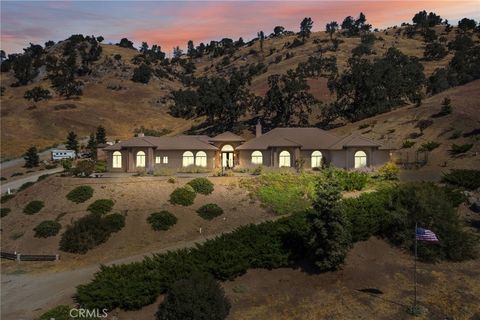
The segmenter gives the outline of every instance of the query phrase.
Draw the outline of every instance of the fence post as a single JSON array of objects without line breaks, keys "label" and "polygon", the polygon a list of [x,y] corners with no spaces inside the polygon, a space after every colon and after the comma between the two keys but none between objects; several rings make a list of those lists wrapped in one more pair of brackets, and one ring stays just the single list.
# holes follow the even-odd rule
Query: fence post
[{"label": "fence post", "polygon": [[59,254],[56,254],[55,257],[55,261],[59,261]]},{"label": "fence post", "polygon": [[21,261],[21,254],[17,253],[19,254],[16,254],[16,261]]}]

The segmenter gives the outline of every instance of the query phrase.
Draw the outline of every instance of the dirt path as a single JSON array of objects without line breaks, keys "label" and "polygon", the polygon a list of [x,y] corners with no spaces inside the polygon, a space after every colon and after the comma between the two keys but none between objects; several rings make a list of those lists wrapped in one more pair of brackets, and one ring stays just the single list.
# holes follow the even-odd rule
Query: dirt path
[{"label": "dirt path", "polygon": [[21,187],[24,183],[29,182],[36,182],[40,176],[47,174],[52,174],[61,172],[64,170],[63,167],[58,167],[58,168],[36,172],[29,175],[13,181],[1,184],[0,190],[1,190],[0,194],[2,194],[6,193],[8,189],[13,190],[15,190]]},{"label": "dirt path", "polygon": [[[96,264],[68,271],[58,272],[26,273],[15,272],[1,275],[1,319],[10,319],[25,320],[30,319],[59,304],[73,304],[72,298],[76,291],[76,286],[86,283],[91,280],[95,272],[99,270],[100,264]],[[146,254],[141,254],[119,259],[106,263],[106,265],[123,264],[142,260],[147,256],[157,253],[163,253],[170,250],[192,247],[198,243],[202,243],[209,239],[214,238],[226,232],[221,232],[204,237],[201,236],[194,240],[175,244]],[[277,216],[257,222],[257,224],[270,220],[275,220],[281,218]]]}]

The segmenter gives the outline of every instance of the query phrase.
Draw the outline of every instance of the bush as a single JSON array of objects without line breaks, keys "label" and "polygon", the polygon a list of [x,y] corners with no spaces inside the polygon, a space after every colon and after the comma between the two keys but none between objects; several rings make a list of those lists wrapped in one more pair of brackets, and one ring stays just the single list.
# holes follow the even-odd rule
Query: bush
[{"label": "bush", "polygon": [[94,172],[95,166],[95,162],[90,160],[80,160],[82,161],[78,161],[75,167],[71,169],[72,172],[74,176],[81,177],[88,177]]},{"label": "bush", "polygon": [[86,201],[92,197],[94,192],[93,188],[89,186],[78,186],[69,192],[66,196],[67,199],[75,203],[82,203]]},{"label": "bush", "polygon": [[172,226],[176,224],[178,220],[173,214],[165,210],[162,211],[153,213],[147,218],[147,222],[151,225],[154,230],[158,231],[163,230],[167,230]]},{"label": "bush", "polygon": [[111,211],[113,207],[114,203],[113,200],[109,199],[99,199],[94,202],[88,206],[87,210],[91,212],[91,213],[103,215]]},{"label": "bush", "polygon": [[391,162],[387,162],[381,167],[380,167],[378,171],[381,177],[386,180],[397,180],[398,178],[399,169],[397,165],[395,163]]},{"label": "bush", "polygon": [[19,187],[18,192],[22,191],[30,187],[36,183],[34,182],[26,182],[24,183]]},{"label": "bush", "polygon": [[[362,190],[366,185],[368,181],[369,177],[367,173],[355,171],[349,171],[341,170],[334,169],[334,174],[339,181],[342,190],[347,191]],[[324,172],[326,173],[329,171],[327,170]]]},{"label": "bush", "polygon": [[56,221],[49,220],[45,220],[39,224],[33,229],[35,232],[35,237],[40,237],[45,238],[57,235],[61,228],[61,224]]},{"label": "bush", "polygon": [[449,151],[451,155],[457,155],[462,154],[470,150],[473,146],[473,144],[464,144],[462,145],[452,144],[450,151]]},{"label": "bush", "polygon": [[39,212],[44,206],[44,202],[36,200],[28,203],[25,207],[23,211],[26,214],[31,215]]},{"label": "bush", "polygon": [[78,253],[82,254],[106,241],[112,232],[118,232],[125,224],[125,217],[119,214],[115,214],[104,216],[97,214],[90,214],[75,221],[72,225],[68,226],[66,231],[62,235],[60,242],[60,249],[65,252]]},{"label": "bush", "polygon": [[134,72],[132,77],[132,81],[147,84],[149,81],[152,75],[152,69],[148,66],[145,64],[143,64],[138,67],[134,69]]},{"label": "bush", "polygon": [[212,203],[205,205],[201,207],[196,211],[202,219],[211,220],[216,217],[223,214],[223,209],[217,205]]},{"label": "bush", "polygon": [[207,195],[211,194],[214,190],[214,186],[212,182],[206,178],[196,178],[187,183],[195,190],[195,192],[202,194]]},{"label": "bush", "polygon": [[0,211],[0,217],[2,217],[2,218],[8,215],[11,211],[11,209],[9,208],[1,208]]},{"label": "bush", "polygon": [[404,148],[405,149],[413,147],[415,145],[415,141],[407,140],[406,139],[403,143],[401,148]]},{"label": "bush", "polygon": [[189,185],[184,185],[186,186],[177,188],[171,193],[169,202],[175,205],[189,206],[193,204],[196,196],[195,190]]},{"label": "bush", "polygon": [[228,316],[231,305],[220,285],[211,275],[207,274],[195,273],[189,277],[175,282],[170,289],[164,301],[160,304],[159,309],[156,315],[157,319],[162,320],[206,319],[213,320],[223,320]]},{"label": "bush", "polygon": [[441,181],[451,185],[468,189],[473,190],[480,188],[480,170],[455,169],[449,172],[449,173],[444,175]]},{"label": "bush", "polygon": [[1,204],[5,203],[15,197],[15,194],[6,194],[2,196],[1,195],[0,202]]},{"label": "bush", "polygon": [[423,143],[421,146],[420,151],[432,151],[441,145],[442,144],[432,141],[428,141],[430,142]]}]

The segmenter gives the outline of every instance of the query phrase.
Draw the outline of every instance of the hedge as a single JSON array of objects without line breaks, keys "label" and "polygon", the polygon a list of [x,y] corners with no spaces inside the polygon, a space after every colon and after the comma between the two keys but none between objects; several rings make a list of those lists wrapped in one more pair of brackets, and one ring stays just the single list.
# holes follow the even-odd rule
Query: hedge
[{"label": "hedge", "polygon": [[201,178],[196,178],[187,183],[195,190],[195,192],[205,195],[210,195],[214,190],[214,186],[212,182],[206,178],[200,177]]},{"label": "hedge", "polygon": [[208,220],[212,220],[214,218],[223,214],[223,209],[216,204],[212,203],[210,203],[201,207],[196,211],[199,215],[201,217],[204,219]]},{"label": "hedge", "polygon": [[176,224],[178,220],[173,214],[165,210],[162,211],[153,213],[147,218],[147,222],[151,225],[154,230],[158,231],[163,230],[167,230],[172,226]]},{"label": "hedge", "polygon": [[26,182],[24,183],[19,187],[18,192],[22,191],[34,185],[36,183],[34,182]]},{"label": "hedge", "polygon": [[72,225],[68,226],[66,231],[62,235],[60,242],[60,249],[65,252],[78,253],[82,254],[108,240],[112,232],[116,232],[123,228],[125,224],[125,217],[120,214],[113,214],[105,216],[93,213],[76,220]]},{"label": "hedge", "polygon": [[189,249],[183,249],[155,255],[146,258],[141,262],[120,265],[102,266],[100,270],[89,284],[78,286],[76,298],[81,305],[87,308],[106,308],[110,310],[118,307],[127,310],[134,310],[155,302],[157,297],[161,294],[166,293],[175,281],[186,278],[194,272],[206,272],[212,274],[216,279],[221,280],[233,279],[243,274],[250,268],[275,268],[291,266],[296,259],[303,255],[303,238],[307,228],[305,214],[296,214],[289,217],[256,225],[243,226],[231,233],[225,234]]},{"label": "hedge", "polygon": [[35,232],[35,237],[40,237],[45,238],[57,235],[61,228],[61,224],[56,221],[49,220],[45,220],[39,224],[33,229]]},{"label": "hedge", "polygon": [[474,190],[480,188],[480,170],[455,169],[448,173],[443,176],[442,181],[448,184],[455,186],[462,187],[467,189]]},{"label": "hedge", "polygon": [[67,199],[75,203],[82,203],[86,201],[92,197],[94,192],[93,188],[89,186],[78,186],[69,192],[66,196]]},{"label": "hedge", "polygon": [[107,213],[111,211],[113,207],[114,203],[113,200],[109,199],[99,199],[92,203],[88,206],[87,210],[95,214],[100,214],[102,215]]},{"label": "hedge", "polygon": [[185,185],[187,186],[177,188],[171,193],[169,202],[176,205],[188,206],[192,205],[194,202],[196,195],[195,190],[189,185]]},{"label": "hedge", "polygon": [[44,207],[44,202],[42,201],[36,200],[28,203],[25,207],[23,211],[26,214],[31,215],[37,213]]}]

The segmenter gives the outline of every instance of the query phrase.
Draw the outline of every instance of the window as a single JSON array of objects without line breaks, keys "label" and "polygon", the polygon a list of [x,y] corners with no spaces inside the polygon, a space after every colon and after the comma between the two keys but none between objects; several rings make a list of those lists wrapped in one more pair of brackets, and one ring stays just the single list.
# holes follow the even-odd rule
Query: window
[{"label": "window", "polygon": [[112,167],[115,168],[121,168],[122,166],[122,157],[121,152],[117,151],[114,151],[112,157]]},{"label": "window", "polygon": [[163,156],[163,164],[168,164],[168,156]]},{"label": "window", "polygon": [[287,151],[282,151],[279,156],[279,167],[290,167],[291,165],[291,160],[290,153]]},{"label": "window", "polygon": [[251,155],[251,163],[257,165],[262,165],[263,163],[263,156],[261,151],[253,151]]},{"label": "window", "polygon": [[365,152],[363,151],[357,151],[354,156],[354,168],[362,168],[367,166],[367,156]]},{"label": "window", "polygon": [[311,167],[314,168],[321,168],[322,164],[322,154],[319,150],[312,152],[311,159]]},{"label": "window", "polygon": [[194,157],[193,153],[189,151],[185,151],[183,154],[182,161],[182,166],[185,167],[192,165],[194,165]]},{"label": "window", "polygon": [[222,152],[233,152],[234,150],[234,148],[230,145],[226,144],[228,145],[224,145],[221,149]]},{"label": "window", "polygon": [[161,162],[161,156],[156,156],[155,158],[155,162],[156,164],[160,164]]},{"label": "window", "polygon": [[143,151],[138,151],[136,155],[136,166],[139,167],[145,167],[145,152]]},{"label": "window", "polygon": [[199,151],[196,153],[195,164],[197,166],[202,167],[206,167],[207,165],[207,156],[205,152],[203,151]]}]

